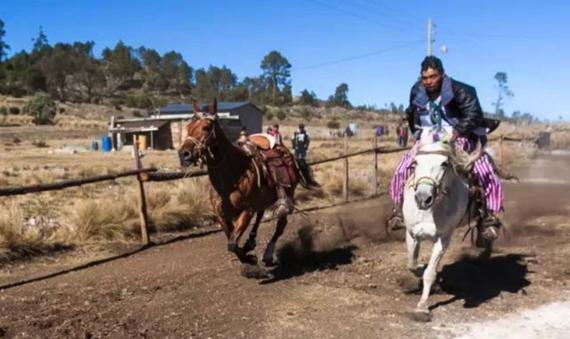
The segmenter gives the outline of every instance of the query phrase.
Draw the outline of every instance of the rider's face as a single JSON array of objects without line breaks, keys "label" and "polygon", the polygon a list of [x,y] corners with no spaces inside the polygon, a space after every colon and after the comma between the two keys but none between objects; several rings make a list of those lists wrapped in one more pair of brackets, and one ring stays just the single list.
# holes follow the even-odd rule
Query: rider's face
[{"label": "rider's face", "polygon": [[443,76],[439,71],[432,68],[425,69],[427,70],[421,72],[421,82],[428,92],[434,92],[439,90],[440,88]]}]

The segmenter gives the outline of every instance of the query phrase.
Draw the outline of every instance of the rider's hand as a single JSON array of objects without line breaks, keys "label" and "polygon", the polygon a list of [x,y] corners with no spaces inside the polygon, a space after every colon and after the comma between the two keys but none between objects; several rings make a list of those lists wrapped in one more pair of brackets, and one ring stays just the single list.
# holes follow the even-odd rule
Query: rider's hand
[{"label": "rider's hand", "polygon": [[459,136],[459,134],[457,130],[453,129],[452,132],[451,138],[449,140],[450,143],[454,142]]}]

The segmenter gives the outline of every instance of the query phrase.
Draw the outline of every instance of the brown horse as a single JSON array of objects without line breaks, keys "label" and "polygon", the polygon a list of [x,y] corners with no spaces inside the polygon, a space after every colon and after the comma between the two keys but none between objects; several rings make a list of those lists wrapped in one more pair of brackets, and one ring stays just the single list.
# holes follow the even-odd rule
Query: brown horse
[{"label": "brown horse", "polygon": [[[265,211],[275,203],[278,197],[275,189],[269,186],[267,177],[253,158],[247,155],[243,150],[232,143],[223,132],[217,117],[217,105],[216,102],[208,107],[210,112],[195,114],[186,127],[187,136],[179,149],[180,166],[187,167],[192,164],[206,164],[209,178],[211,183],[210,198],[215,213],[228,239],[228,250],[236,254],[242,263],[250,258],[246,254],[255,249],[257,231]],[[268,266],[274,263],[273,257],[276,242],[282,234],[287,223],[287,215],[278,218],[275,231],[264,252],[263,261]],[[257,217],[244,246],[240,248],[238,243],[254,215]],[[287,196],[292,199],[297,185],[293,185],[285,189]],[[194,103],[194,112],[200,112],[198,106]]]}]

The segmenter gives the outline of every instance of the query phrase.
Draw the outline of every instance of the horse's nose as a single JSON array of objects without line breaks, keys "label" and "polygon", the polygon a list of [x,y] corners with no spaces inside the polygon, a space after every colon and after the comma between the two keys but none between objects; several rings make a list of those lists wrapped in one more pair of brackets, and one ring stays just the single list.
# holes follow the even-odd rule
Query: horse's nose
[{"label": "horse's nose", "polygon": [[179,157],[181,165],[186,166],[190,164],[191,152],[188,150],[180,150],[179,153]]},{"label": "horse's nose", "polygon": [[418,206],[421,210],[426,210],[430,208],[433,204],[435,199],[434,198],[434,190],[433,186],[429,185],[420,185],[416,191],[415,194],[415,199]]}]

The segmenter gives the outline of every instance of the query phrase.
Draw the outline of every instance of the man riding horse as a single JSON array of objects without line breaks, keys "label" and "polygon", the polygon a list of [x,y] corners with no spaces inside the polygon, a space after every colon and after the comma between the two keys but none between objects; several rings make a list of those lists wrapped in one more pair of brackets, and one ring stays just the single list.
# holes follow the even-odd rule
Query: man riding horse
[{"label": "man riding horse", "polygon": [[[421,64],[421,79],[412,86],[409,106],[406,111],[408,123],[417,140],[422,128],[429,127],[447,131],[452,135],[449,142],[461,147],[468,151],[473,151],[477,142],[485,146],[486,140],[487,128],[492,130],[496,127],[483,118],[483,114],[474,88],[466,84],[456,81],[445,74],[441,60],[433,56],[427,56]],[[474,184],[480,187],[482,205],[479,209],[478,239],[484,239],[478,245],[487,246],[497,238],[501,223],[496,214],[503,210],[503,194],[501,182],[494,169],[493,161],[487,153],[483,154],[475,163],[472,173]],[[401,210],[405,183],[413,173],[414,155],[417,150],[417,145],[400,160],[390,185],[390,195],[395,205],[393,214],[388,223],[391,230],[405,228]]]}]

